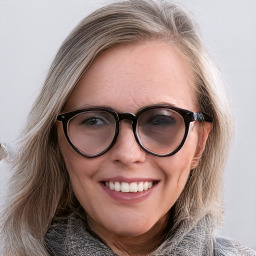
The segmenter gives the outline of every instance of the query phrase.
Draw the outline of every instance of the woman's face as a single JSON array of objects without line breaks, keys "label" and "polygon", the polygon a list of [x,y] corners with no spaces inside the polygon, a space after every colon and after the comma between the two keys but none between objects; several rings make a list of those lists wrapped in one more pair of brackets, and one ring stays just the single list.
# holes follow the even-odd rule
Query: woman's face
[{"label": "woman's face", "polygon": [[[179,152],[169,157],[159,157],[148,154],[140,148],[135,139],[130,122],[122,121],[120,125],[120,132],[115,145],[106,153],[96,158],[84,158],[72,149],[66,140],[61,125],[58,125],[58,135],[59,143],[76,197],[89,216],[91,225],[98,233],[102,232],[124,236],[136,236],[148,233],[154,229],[155,224],[160,223],[174,204],[184,188],[190,172],[197,164],[198,158],[201,154],[210,129],[206,124],[200,124],[196,122],[191,124],[186,142]],[[193,89],[194,81],[192,71],[179,52],[169,44],[165,42],[154,41],[116,47],[105,52],[98,56],[90,68],[83,76],[75,88],[68,100],[63,111],[66,112],[91,106],[104,106],[112,108],[118,112],[133,113],[146,106],[162,103],[166,103],[193,111],[198,111]],[[153,187],[143,192],[116,192],[105,186],[104,182],[130,183],[134,182],[139,183],[153,182]]]}]

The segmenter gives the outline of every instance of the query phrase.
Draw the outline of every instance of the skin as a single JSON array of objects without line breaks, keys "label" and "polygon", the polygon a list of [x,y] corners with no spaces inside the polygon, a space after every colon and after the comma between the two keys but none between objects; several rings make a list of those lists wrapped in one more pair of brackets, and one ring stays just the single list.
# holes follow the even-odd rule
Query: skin
[{"label": "skin", "polygon": [[[82,206],[88,214],[90,227],[119,255],[144,255],[158,246],[162,238],[161,232],[165,226],[168,212],[180,195],[187,181],[191,169],[195,168],[202,153],[211,127],[209,123],[200,124],[196,122],[191,124],[187,140],[181,150],[171,157],[156,157],[148,154],[142,150],[136,142],[129,122],[125,121],[121,123],[119,136],[114,146],[102,156],[94,158],[85,158],[76,153],[69,145],[65,138],[61,125],[58,123],[58,135],[59,145],[64,158],[67,169],[69,173],[74,192]],[[194,94],[193,86],[194,82],[193,74],[189,66],[175,47],[166,42],[158,41],[151,41],[117,47],[107,50],[98,56],[90,68],[82,77],[69,98],[63,110],[65,112],[83,108],[87,106],[107,106],[119,112],[126,112],[135,113],[143,107],[154,104],[167,103],[196,112],[199,111]],[[153,192],[144,200],[137,203],[127,204],[116,201],[107,194],[102,187],[101,181],[113,178],[114,177],[122,177],[130,179],[151,179],[159,181]]]}]

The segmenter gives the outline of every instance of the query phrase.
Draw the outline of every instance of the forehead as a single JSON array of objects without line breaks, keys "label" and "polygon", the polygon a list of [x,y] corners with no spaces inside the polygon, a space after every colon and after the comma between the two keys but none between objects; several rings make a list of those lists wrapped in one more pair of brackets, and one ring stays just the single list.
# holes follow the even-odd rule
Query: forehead
[{"label": "forehead", "polygon": [[96,58],[91,66],[82,77],[71,94],[65,107],[68,111],[81,108],[88,106],[107,106],[115,109],[118,111],[136,111],[144,106],[161,103],[167,103],[194,110],[196,107],[194,92],[194,80],[192,70],[179,51],[169,43],[161,41],[151,41],[119,46],[109,49],[102,53]]}]

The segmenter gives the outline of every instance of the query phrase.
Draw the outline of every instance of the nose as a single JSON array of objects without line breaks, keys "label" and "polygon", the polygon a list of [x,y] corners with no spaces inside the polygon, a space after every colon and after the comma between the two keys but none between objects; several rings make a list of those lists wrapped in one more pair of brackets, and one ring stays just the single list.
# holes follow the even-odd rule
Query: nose
[{"label": "nose", "polygon": [[129,166],[137,163],[141,163],[145,161],[147,153],[139,146],[134,136],[133,130],[132,127],[131,122],[123,121],[120,124],[120,129],[117,140],[116,140],[115,144],[109,153],[111,154],[111,159],[112,161],[121,163],[127,166]]}]

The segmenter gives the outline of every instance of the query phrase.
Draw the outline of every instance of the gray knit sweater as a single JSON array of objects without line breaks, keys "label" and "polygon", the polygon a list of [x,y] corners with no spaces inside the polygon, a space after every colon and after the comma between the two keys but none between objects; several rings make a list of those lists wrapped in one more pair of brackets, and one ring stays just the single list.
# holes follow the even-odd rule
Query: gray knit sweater
[{"label": "gray knit sweater", "polygon": [[[211,222],[209,218],[206,217],[197,223],[184,223],[171,235],[166,239],[164,243],[151,254],[153,256],[165,256],[169,255],[176,256],[256,256],[256,252],[236,242],[223,238],[216,238],[212,235]],[[71,214],[68,218],[52,225],[48,231],[45,238],[46,247],[48,248],[50,255],[55,256],[113,256],[117,255],[91,231],[83,218],[76,214]]]}]

